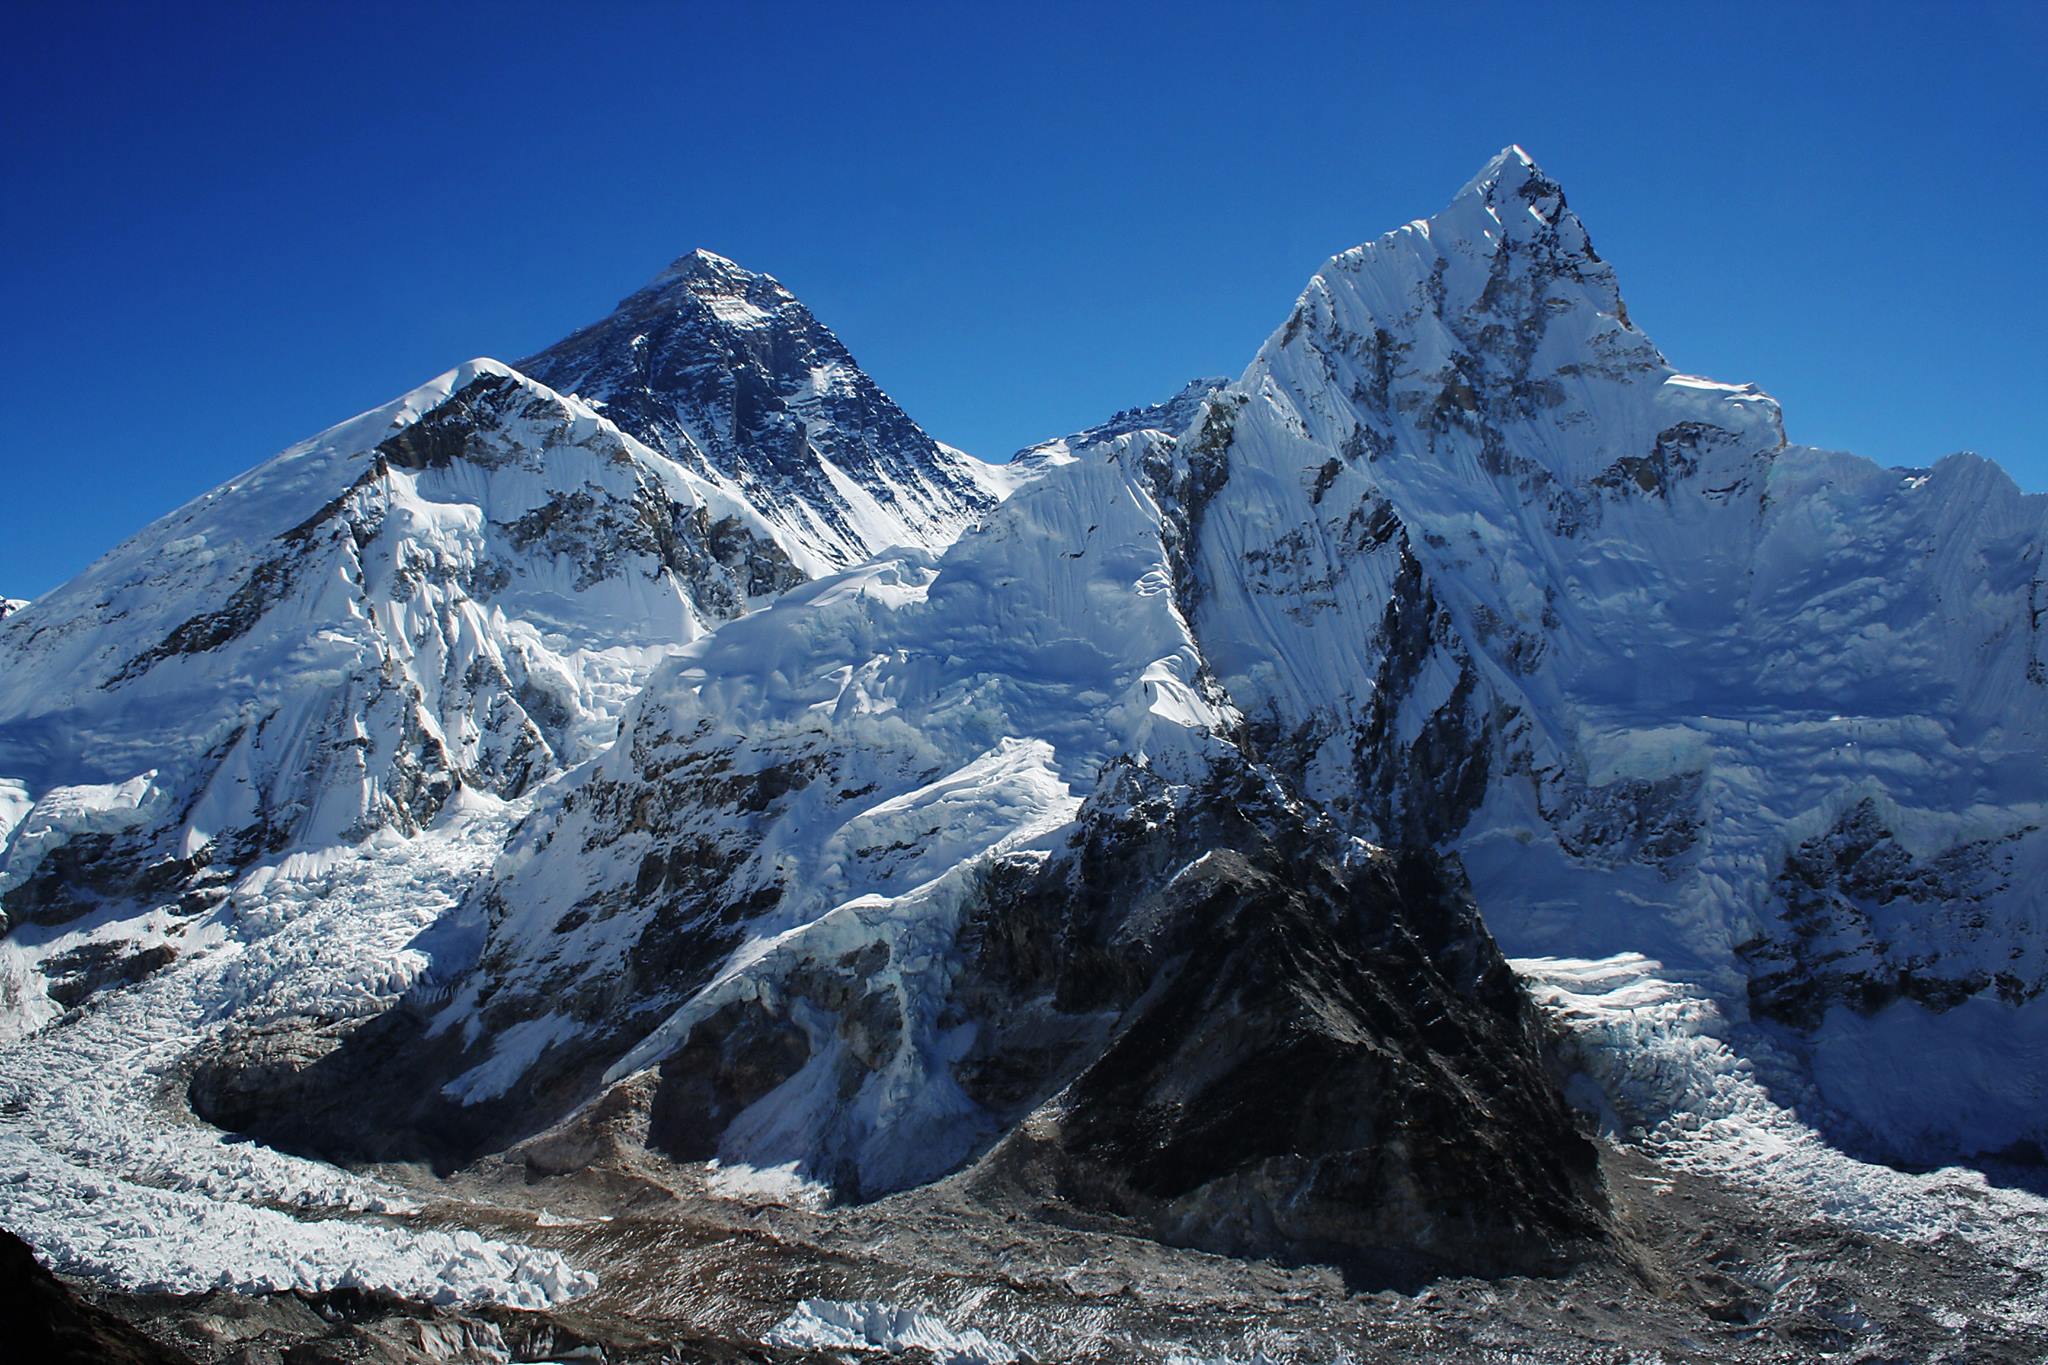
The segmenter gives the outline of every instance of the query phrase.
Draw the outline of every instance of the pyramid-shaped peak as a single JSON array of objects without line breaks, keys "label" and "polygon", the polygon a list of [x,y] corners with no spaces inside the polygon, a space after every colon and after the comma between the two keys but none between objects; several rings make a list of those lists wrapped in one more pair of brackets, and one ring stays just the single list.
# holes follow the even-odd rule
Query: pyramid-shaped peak
[{"label": "pyramid-shaped peak", "polygon": [[749,271],[730,259],[704,248],[697,248],[673,261],[644,288],[651,289],[666,288],[678,283],[688,283],[701,290],[708,286],[714,289],[737,289],[761,281],[773,282],[770,277]]},{"label": "pyramid-shaped peak", "polygon": [[1538,201],[1556,201],[1538,208],[1543,217],[1550,218],[1563,206],[1563,191],[1519,144],[1511,144],[1492,157],[1452,200],[1453,206],[1471,201],[1499,204],[1519,200],[1534,204]]},{"label": "pyramid-shaped peak", "polygon": [[[1408,300],[1472,333],[1509,319],[1519,337],[1556,329],[1558,309],[1578,315],[1587,346],[1615,326],[1633,333],[1614,273],[1593,247],[1584,224],[1567,205],[1564,192],[1520,145],[1509,145],[1490,159],[1441,210],[1332,257],[1297,303],[1295,313],[1269,341],[1268,348],[1287,348],[1306,335],[1310,346],[1339,332],[1366,339],[1382,332],[1398,336],[1415,326],[1416,314],[1389,301]],[[1661,365],[1663,359],[1648,348],[1643,363]]]},{"label": "pyramid-shaped peak", "polygon": [[1467,184],[1461,194],[1484,192],[1486,188],[1507,178],[1532,176],[1541,177],[1544,173],[1526,150],[1518,144],[1510,144],[1494,155]]}]

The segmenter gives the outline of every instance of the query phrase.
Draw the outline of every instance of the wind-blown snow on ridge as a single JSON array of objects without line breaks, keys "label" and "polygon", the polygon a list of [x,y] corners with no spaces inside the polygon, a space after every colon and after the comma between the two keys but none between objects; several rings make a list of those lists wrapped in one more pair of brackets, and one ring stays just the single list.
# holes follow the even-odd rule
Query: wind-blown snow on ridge
[{"label": "wind-blown snow on ridge", "polygon": [[1196,378],[1164,402],[1122,410],[1103,422],[1066,436],[1039,442],[1018,451],[1002,469],[1023,476],[1082,457],[1090,448],[1106,445],[1117,437],[1151,430],[1166,436],[1178,436],[1199,418],[1204,400],[1230,382],[1225,378]]}]

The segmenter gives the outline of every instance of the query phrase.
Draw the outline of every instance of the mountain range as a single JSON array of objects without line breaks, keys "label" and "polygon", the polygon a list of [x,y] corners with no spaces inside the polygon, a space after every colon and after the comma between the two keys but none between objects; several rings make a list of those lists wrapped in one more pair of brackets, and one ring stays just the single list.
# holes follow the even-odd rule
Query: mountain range
[{"label": "mountain range", "polygon": [[[26,1175],[0,1187],[0,1218],[64,1271],[134,1292],[383,1290],[402,1299],[649,1314],[640,1278],[700,1264],[637,1242],[615,1267],[504,1213],[543,1197],[579,1206],[592,1239],[624,1208],[800,1210],[810,1276],[851,1233],[943,1225],[973,1284],[1005,1283],[988,1227],[1119,1237],[1138,1301],[1219,1256],[1251,1277],[1329,1268],[1337,1300],[1412,1302],[1449,1282],[1523,1286],[1507,1316],[1558,1351],[1808,1349],[1814,1320],[1859,1350],[2025,1350],[2042,1339],[2039,1164],[2048,1135],[2048,674],[2041,637],[2047,501],[1971,454],[1906,471],[1792,443],[1767,393],[1678,371],[1641,331],[1560,186],[1510,147],[1436,213],[1329,259],[1246,368],[990,465],[929,438],[780,283],[704,251],[683,257],[603,320],[515,366],[480,359],[300,444],[157,522],[45,597],[0,614],[0,1153]],[[779,1351],[869,1345],[966,1361],[1071,1355],[1060,1313],[1011,1284],[1010,1344],[924,1324],[886,1276],[801,1303],[729,1287],[717,1327]],[[1783,1228],[1812,1220],[1956,1272],[1886,1302],[1892,1272],[1833,1243],[1821,1291],[1761,1251],[1674,1249],[1707,1215],[1656,1203],[1657,1182]],[[1551,1285],[1620,1275],[1619,1329],[1530,1317]],[[1102,1310],[1112,1358],[1170,1358],[1172,1345],[1137,1307]],[[1352,1348],[1358,1318],[1312,1330],[1286,1359]]]}]

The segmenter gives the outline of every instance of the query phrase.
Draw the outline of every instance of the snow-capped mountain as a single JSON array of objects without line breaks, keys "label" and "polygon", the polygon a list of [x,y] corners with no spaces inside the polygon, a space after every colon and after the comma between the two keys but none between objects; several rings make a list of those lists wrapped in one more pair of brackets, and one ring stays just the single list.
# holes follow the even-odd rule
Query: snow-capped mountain
[{"label": "snow-capped mountain", "polygon": [[[2048,498],[2024,495],[1992,464],[1964,454],[1912,471],[1785,443],[1775,403],[1758,391],[1678,373],[1630,322],[1613,278],[1555,183],[1513,149],[1484,170],[1443,213],[1331,260],[1235,388],[1221,490],[1204,522],[1193,629],[1222,687],[1247,716],[1263,753],[1368,838],[1455,849],[1491,928],[1514,952],[1586,957],[1634,949],[1796,1028],[1877,1029],[1903,1045],[1889,1067],[1836,1070],[1822,1029],[1815,1070],[1822,1097],[1888,1150],[1916,1158],[2040,1137],[2046,1076],[2036,1063],[2015,1079],[1977,1039],[2043,1036],[2048,919],[2042,912],[2048,684],[2041,665],[2039,568]],[[1987,1083],[1971,1106],[1930,1110],[1919,1097],[1961,1066]]]},{"label": "snow-capped mountain", "polygon": [[[9,921],[66,922],[96,906],[130,916],[151,940],[218,900],[252,859],[421,828],[463,793],[509,798],[608,745],[624,705],[662,654],[867,547],[867,539],[942,547],[1017,477],[934,445],[859,371],[831,334],[774,282],[699,252],[536,365],[590,364],[582,379],[640,418],[679,460],[621,430],[599,403],[561,394],[516,369],[482,359],[303,443],[163,519],[27,610],[9,610],[0,666],[0,899]],[[650,336],[662,368],[624,400],[601,379],[609,342],[629,326]],[[108,977],[107,949],[62,990],[73,995]],[[797,375],[804,394],[773,389]]]},{"label": "snow-capped mountain", "polygon": [[858,367],[839,340],[776,280],[701,249],[679,259],[604,319],[516,366],[559,391],[576,393],[629,433],[713,484],[761,509],[796,562],[810,574],[850,565],[894,545],[942,549],[1009,489],[1005,471],[933,441]]},{"label": "snow-capped mountain", "polygon": [[508,797],[608,744],[619,711],[659,654],[801,578],[756,514],[625,436],[594,412],[492,362],[478,360],[297,447],[163,519],[10,622],[0,649],[0,772],[35,799],[9,840],[0,897],[10,917],[62,921],[108,899],[167,897],[187,914],[210,900],[203,887],[265,853],[420,828],[462,789]]},{"label": "snow-capped mountain", "polygon": [[[1112,990],[1086,1026],[1053,1009],[1033,1064],[1002,1057],[1012,1088],[994,1101],[967,1084],[1021,1004],[979,984],[992,890],[1027,875],[1091,905],[1082,853],[1097,830],[1211,830],[1203,793],[1260,791],[1257,841],[1388,847],[1453,854],[1489,924],[1522,955],[1647,951],[1742,1011],[1793,1025],[1933,1031],[2038,1028],[2043,944],[2038,902],[2043,701],[2033,604],[2044,504],[1968,456],[1914,473],[1789,445],[1769,397],[1676,372],[1629,320],[1614,281],[1557,186],[1514,149],[1488,166],[1441,214],[1332,259],[1238,382],[1182,398],[1198,409],[1180,434],[1127,422],[1041,449],[1040,475],[944,554],[890,554],[720,629],[663,667],[628,715],[621,743],[531,818],[435,966],[449,1000],[423,1029],[446,1069],[431,1125],[488,1143],[605,1085],[658,1073],[653,1105],[687,1109],[688,1149],[766,1165],[791,1162],[850,1191],[899,1188],[972,1160],[1136,1022]],[[1823,1097],[1900,1148],[1995,1147],[2039,1135],[2038,1066],[1959,1113],[1919,1114],[1901,1098],[1917,1067],[1954,1065],[1935,1048],[1898,1063],[1891,1088],[1834,1086],[1824,1029],[1803,1035]],[[1080,952],[1071,908],[1040,927],[1039,955]],[[1150,921],[1124,946],[1142,960],[1172,933]],[[1157,856],[1190,864],[1215,850],[1191,835]]]},{"label": "snow-capped mountain", "polygon": [[0,622],[5,620],[30,604],[26,599],[16,599],[0,596]]},{"label": "snow-capped mountain", "polygon": [[[1813,1129],[1915,1163],[2048,1143],[2047,766],[2040,562],[2048,505],[1971,455],[1908,471],[1791,444],[1767,394],[1678,372],[1640,331],[1558,184],[1511,147],[1437,213],[1329,260],[1246,369],[983,468],[923,436],[779,284],[698,252],[599,323],[513,369],[481,361],[298,448],[167,519],[0,629],[0,895],[17,929],[0,947],[0,1008],[28,1038],[0,1056],[0,1139],[60,1195],[0,1188],[0,1208],[77,1247],[103,1199],[80,1141],[86,1099],[33,1077],[81,1056],[145,1057],[219,1127],[317,1157],[463,1163],[508,1152],[528,1179],[640,1181],[687,1167],[799,1201],[850,1203],[932,1186],[1061,1226],[1113,1227],[1179,1247],[1342,1266],[1352,1287],[1638,1256],[1646,1196],[1619,1197],[1574,1105],[1648,1151],[1878,1235],[1997,1240],[1971,1220],[2040,1219],[2038,1201],[1859,1173]],[[220,1180],[271,1207],[306,1194],[308,1166],[268,1151]],[[190,1123],[121,1173],[152,1202]],[[543,1296],[575,1281],[561,1262],[493,1246]],[[84,908],[148,909],[115,957]],[[471,1283],[421,1238],[405,1283]],[[323,937],[358,960],[318,963]]]}]

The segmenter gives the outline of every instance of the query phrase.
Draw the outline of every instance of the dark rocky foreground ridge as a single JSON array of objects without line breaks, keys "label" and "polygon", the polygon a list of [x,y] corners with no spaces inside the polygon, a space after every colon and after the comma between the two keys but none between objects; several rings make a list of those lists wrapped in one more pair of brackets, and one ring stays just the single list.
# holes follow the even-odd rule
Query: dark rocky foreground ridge
[{"label": "dark rocky foreground ridge", "polygon": [[[1558,1092],[1535,1009],[1471,909],[1425,855],[1371,856],[1276,797],[1253,773],[1181,802],[1148,771],[1129,765],[1083,816],[1067,857],[992,866],[959,933],[967,969],[943,1009],[980,1024],[952,1073],[989,1122],[968,1167],[990,1187],[1044,1194],[1176,1244],[1225,1254],[1337,1265],[1358,1288],[1411,1287],[1442,1274],[1557,1271],[1611,1240],[1594,1148]],[[222,1127],[325,1160],[433,1162],[448,1170],[522,1140],[529,1169],[560,1178],[627,1147],[683,1163],[715,1159],[727,1124],[800,1073],[819,1050],[788,1012],[740,1001],[701,1022],[648,1080],[628,1082],[552,1124],[630,1037],[597,1057],[575,1052],[541,1083],[483,1107],[449,1100],[444,1086],[467,1062],[458,1047],[426,1037],[420,1016],[396,1011],[342,1032],[288,1024],[237,1037],[198,1067],[189,1089],[195,1112]],[[845,1100],[903,1044],[892,988],[877,980],[887,948],[820,963],[785,986],[835,1014],[846,1048],[835,1083]],[[829,1154],[815,1164],[854,1203],[893,1191],[863,1188],[857,1166],[834,1172]]]}]

